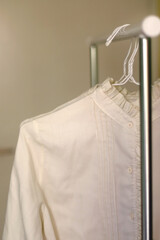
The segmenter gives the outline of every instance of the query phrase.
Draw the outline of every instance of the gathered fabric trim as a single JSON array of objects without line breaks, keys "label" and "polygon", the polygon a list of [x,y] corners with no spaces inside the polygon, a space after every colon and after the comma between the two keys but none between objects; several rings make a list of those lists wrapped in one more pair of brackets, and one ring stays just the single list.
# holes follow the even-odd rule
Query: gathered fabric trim
[{"label": "gathered fabric trim", "polygon": [[[114,86],[113,83],[115,82],[113,78],[107,78],[101,85],[101,87],[104,93],[111,99],[126,113],[131,117],[135,117],[139,112],[140,111],[139,104],[139,91],[136,91],[129,93],[127,89],[123,87],[119,86]],[[154,104],[160,97],[160,79],[156,80],[158,81],[155,81],[152,87],[152,100]]]},{"label": "gathered fabric trim", "polygon": [[105,81],[104,82],[102,85],[103,92],[111,99],[125,112],[132,117],[135,117],[139,110],[139,108],[127,100],[128,90],[125,88],[120,87],[122,86],[116,86],[112,85],[114,82],[115,81],[111,78],[110,78]]},{"label": "gathered fabric trim", "polygon": [[140,147],[140,117],[138,113],[137,120],[137,124],[136,129],[137,127],[136,140],[136,152],[135,157],[136,155],[134,167],[135,169],[135,203],[136,217],[135,215],[136,221],[135,220],[136,233],[136,240],[141,240],[142,238],[142,234],[141,217],[141,188],[142,190],[141,181],[141,164]]}]

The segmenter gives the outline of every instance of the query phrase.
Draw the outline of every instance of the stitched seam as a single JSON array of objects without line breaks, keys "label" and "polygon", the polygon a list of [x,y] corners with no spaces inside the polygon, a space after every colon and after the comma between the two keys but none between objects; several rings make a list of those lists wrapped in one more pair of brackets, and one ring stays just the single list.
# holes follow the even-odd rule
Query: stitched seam
[{"label": "stitched seam", "polygon": [[[105,176],[105,168],[106,170],[105,164],[104,149],[104,141],[102,141],[102,167],[103,165],[102,171],[102,175],[103,187],[102,192],[103,190],[103,198],[104,208],[104,212],[105,226],[106,226],[108,231],[106,231],[108,236],[109,226],[109,217],[106,217],[106,214],[108,214],[106,207],[107,206],[106,199],[106,191],[108,190],[108,186],[106,189]],[[102,121],[102,117],[101,112],[99,117],[100,117],[99,121],[100,119],[101,128],[100,128],[101,130],[102,140],[104,140],[104,133],[103,135],[104,131]]]},{"label": "stitched seam", "polygon": [[[103,173],[103,165],[102,161],[101,148],[99,141],[98,140],[99,148],[99,174],[100,172],[99,179],[99,194],[101,197],[101,199],[99,199],[99,203],[103,213],[103,226],[105,234],[105,236],[107,232],[106,228],[106,225],[105,212],[103,211],[104,207],[104,196],[103,191],[104,185],[103,187],[104,182]],[[96,114],[96,106],[94,103],[94,111],[96,123],[97,130],[96,132],[97,136],[97,140],[100,136],[98,138],[98,132],[100,132],[98,120],[98,114]],[[101,194],[102,192],[102,196]]]},{"label": "stitched seam", "polygon": [[118,210],[117,206],[117,202],[116,189],[117,189],[116,182],[116,178],[114,172],[115,167],[114,164],[115,155],[114,146],[114,141],[113,126],[111,122],[111,129],[113,138],[112,139],[112,144],[113,148],[112,150],[113,154],[112,167],[113,182],[114,188],[114,195],[113,200],[114,198],[115,215],[115,220],[116,224],[115,229],[117,234],[116,238],[119,239],[119,235],[118,224],[118,213],[117,209]]},{"label": "stitched seam", "polygon": [[104,205],[106,220],[107,228],[108,230],[107,235],[110,239],[112,235],[111,236],[111,232],[110,223],[110,200],[108,203],[109,197],[110,199],[109,184],[109,171],[108,160],[106,154],[106,150],[107,146],[104,146],[105,135],[104,134],[106,133],[105,129],[105,125],[104,127],[102,117],[103,113],[101,112],[100,111],[101,120],[101,128],[103,140],[102,142],[103,160],[103,167],[104,165],[103,172],[103,177],[104,185],[103,183],[104,189],[103,187],[104,195]]},{"label": "stitched seam", "polygon": [[109,206],[108,210],[110,214],[110,218],[108,218],[112,220],[109,222],[111,222],[110,226],[111,232],[110,238],[113,239],[112,236],[113,238],[113,222],[112,215],[113,217],[112,210],[113,205],[112,207],[111,191],[112,187],[111,186],[111,178],[110,173],[111,175],[110,162],[111,154],[110,150],[109,131],[107,123],[106,125],[107,128],[106,132],[108,132],[108,136],[107,140],[108,140],[107,146],[108,154],[108,165],[107,172],[108,172],[107,176],[108,180],[107,178],[108,187],[107,185],[108,193],[108,201],[109,199],[108,208]]},{"label": "stitched seam", "polygon": [[21,127],[26,124],[32,122],[30,121],[36,120],[43,117],[47,116],[56,112],[71,105],[72,104],[73,104],[79,101],[84,99],[85,98],[86,98],[92,94],[98,87],[102,85],[103,84],[96,84],[96,85],[88,90],[81,94],[77,97],[57,107],[51,111],[43,114],[41,114],[32,118],[24,120],[21,124],[20,127]]},{"label": "stitched seam", "polygon": [[[40,162],[38,164],[39,169],[38,174],[38,178],[40,186],[42,186],[43,171],[44,167],[43,168],[44,164],[44,147],[41,143],[40,145],[40,149],[41,153],[39,156],[40,158]],[[33,121],[33,125],[35,128],[37,139],[40,141],[38,142],[42,142],[40,140],[40,136],[38,124],[37,122]]]}]

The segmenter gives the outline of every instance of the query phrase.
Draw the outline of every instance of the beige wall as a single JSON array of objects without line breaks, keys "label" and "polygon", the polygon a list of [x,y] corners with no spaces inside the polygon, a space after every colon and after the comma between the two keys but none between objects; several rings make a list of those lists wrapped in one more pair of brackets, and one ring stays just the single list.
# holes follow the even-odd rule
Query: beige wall
[{"label": "beige wall", "polygon": [[[123,0],[119,1],[115,0],[52,0],[42,1],[38,0],[22,1],[15,0],[13,1],[0,1],[0,112],[1,115],[0,120],[0,148],[11,147],[15,148],[18,135],[20,121],[51,110],[57,106],[77,96],[89,88],[90,80],[89,57],[89,47],[88,40],[93,37],[108,35],[117,26],[127,23],[134,23],[139,21],[146,15],[155,12],[150,0]],[[118,77],[122,70],[122,65],[126,50],[126,44],[122,43],[122,45],[112,46],[108,49],[101,47],[99,51],[100,71],[100,81],[103,81],[108,76]],[[13,159],[13,155],[0,156],[0,233],[2,233],[7,197],[11,167]]]}]

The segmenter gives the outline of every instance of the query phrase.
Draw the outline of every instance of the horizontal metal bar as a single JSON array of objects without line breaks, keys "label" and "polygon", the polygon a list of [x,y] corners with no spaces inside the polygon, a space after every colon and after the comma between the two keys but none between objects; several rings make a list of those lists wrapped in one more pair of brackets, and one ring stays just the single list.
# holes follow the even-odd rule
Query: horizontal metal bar
[{"label": "horizontal metal bar", "polygon": [[[151,16],[147,16],[140,24],[130,25],[126,27],[122,30],[118,32],[118,34],[114,37],[113,42],[115,41],[128,39],[138,37],[155,37],[159,35],[160,35],[160,18],[156,16],[152,15]],[[103,44],[107,41],[105,40],[109,37],[105,36],[107,37],[97,38],[90,42],[90,45],[96,45]]]}]

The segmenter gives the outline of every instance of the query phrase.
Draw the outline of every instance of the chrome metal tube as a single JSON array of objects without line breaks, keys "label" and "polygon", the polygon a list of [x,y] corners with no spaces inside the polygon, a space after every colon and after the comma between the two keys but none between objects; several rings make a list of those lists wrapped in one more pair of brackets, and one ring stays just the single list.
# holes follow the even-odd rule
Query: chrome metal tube
[{"label": "chrome metal tube", "polygon": [[[130,25],[119,31],[116,35],[112,41],[114,42],[115,41],[129,39],[136,37],[146,37],[150,38],[151,37],[155,37],[159,35],[160,33],[160,18],[156,16],[152,15],[150,16],[148,16],[145,18],[139,23],[134,25]],[[104,37],[95,39],[89,43],[91,44],[89,45],[96,45],[101,44],[106,42],[107,36]]]},{"label": "chrome metal tube", "polygon": [[92,87],[98,83],[98,50],[96,45],[91,45],[90,48],[90,69],[91,83],[91,87]]},{"label": "chrome metal tube", "polygon": [[151,105],[152,101],[151,96],[151,45],[151,39],[144,38],[140,38],[140,92],[140,96],[141,122],[140,120],[141,126],[141,153],[142,175],[142,230],[142,240],[152,240],[152,116]]}]

